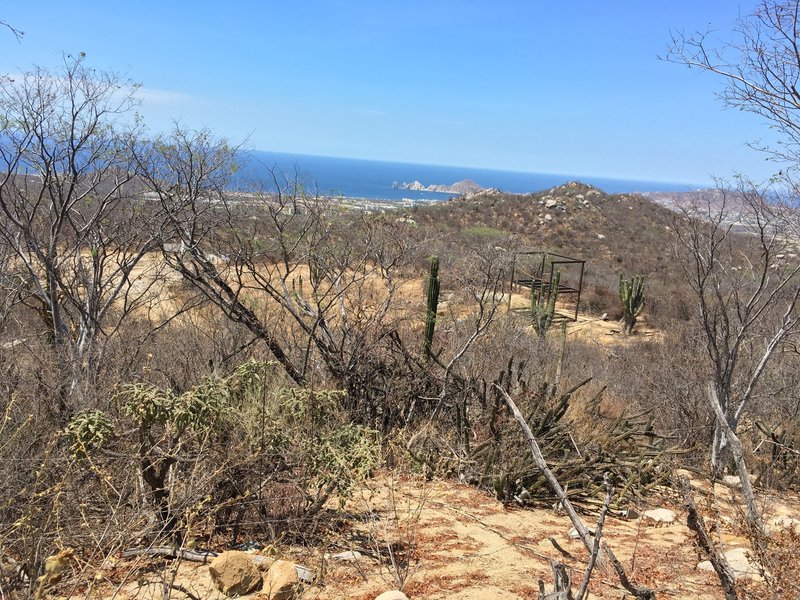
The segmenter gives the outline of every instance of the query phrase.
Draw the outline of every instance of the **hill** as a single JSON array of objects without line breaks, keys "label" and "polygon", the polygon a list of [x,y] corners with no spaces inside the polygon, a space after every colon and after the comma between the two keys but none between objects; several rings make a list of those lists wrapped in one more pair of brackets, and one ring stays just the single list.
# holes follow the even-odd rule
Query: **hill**
[{"label": "hill", "polygon": [[[420,206],[412,215],[420,226],[435,229],[454,246],[467,245],[493,240],[500,245],[507,243],[517,248],[543,249],[587,260],[584,287],[585,309],[598,314],[615,310],[618,300],[616,296],[619,276],[644,275],[656,297],[664,285],[673,290],[680,270],[673,260],[673,236],[671,230],[678,215],[673,211],[639,194],[607,194],[598,188],[578,182],[570,182],[547,190],[522,195],[490,190],[469,194],[441,203],[432,203]],[[651,307],[650,316],[656,316],[660,309],[657,302]]]}]

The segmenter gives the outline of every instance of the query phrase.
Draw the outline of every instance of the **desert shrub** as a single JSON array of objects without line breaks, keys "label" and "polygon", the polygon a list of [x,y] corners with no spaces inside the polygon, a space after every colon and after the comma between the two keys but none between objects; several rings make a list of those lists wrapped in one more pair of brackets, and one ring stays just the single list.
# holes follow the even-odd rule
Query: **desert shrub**
[{"label": "desert shrub", "polygon": [[143,382],[121,385],[104,410],[95,409],[77,413],[59,432],[49,423],[39,423],[22,413],[14,402],[5,405],[5,418],[0,424],[0,450],[5,454],[26,445],[30,452],[13,468],[0,468],[3,483],[16,491],[0,507],[0,540],[6,552],[35,576],[52,547],[80,547],[87,558],[105,556],[127,546],[150,543],[168,537],[180,545],[186,538],[199,539],[210,545],[234,543],[243,535],[266,541],[290,537],[303,540],[326,522],[322,512],[330,498],[346,499],[379,462],[380,446],[375,432],[351,421],[341,410],[343,391],[291,388],[275,364],[250,359],[226,376],[209,375],[182,393]]},{"label": "desert shrub", "polygon": [[277,391],[272,405],[268,408],[270,421],[260,451],[264,451],[270,456],[302,471],[308,493],[313,497],[313,502],[318,503],[332,494],[338,495],[340,502],[344,502],[352,491],[354,484],[364,479],[377,464],[379,444],[374,432],[341,418],[340,402],[346,392],[338,390],[325,390],[313,391],[303,388],[285,388]]},{"label": "desert shrub", "polygon": [[101,449],[115,434],[115,428],[113,422],[106,413],[99,410],[90,410],[79,413],[71,419],[66,428],[66,433],[70,439],[70,450],[74,456],[84,456],[89,452]]},{"label": "desert shrub", "polygon": [[465,359],[459,371],[462,377],[440,404],[441,410],[436,422],[423,418],[406,443],[410,453],[420,467],[429,472],[449,475],[494,491],[505,502],[531,503],[552,501],[552,493],[533,464],[516,423],[494,385],[500,385],[513,395],[541,443],[545,457],[553,463],[557,477],[567,485],[578,502],[592,502],[603,493],[603,472],[607,471],[622,481],[628,482],[617,501],[622,503],[668,477],[673,454],[672,444],[655,431],[652,415],[626,408],[609,410],[602,400],[604,387],[586,382],[587,369],[572,356],[569,348],[556,332],[541,340],[523,319],[510,316],[498,321],[492,335],[480,340]]},{"label": "desert shrub", "polygon": [[496,228],[482,225],[473,226],[467,227],[463,230],[463,234],[468,237],[481,238],[488,240],[504,238],[507,235],[506,232]]},{"label": "desert shrub", "polygon": [[618,297],[605,285],[597,282],[592,284],[587,284],[584,289],[581,296],[581,310],[589,315],[596,316],[606,314],[609,319],[614,320],[621,318],[621,310],[619,306]]}]

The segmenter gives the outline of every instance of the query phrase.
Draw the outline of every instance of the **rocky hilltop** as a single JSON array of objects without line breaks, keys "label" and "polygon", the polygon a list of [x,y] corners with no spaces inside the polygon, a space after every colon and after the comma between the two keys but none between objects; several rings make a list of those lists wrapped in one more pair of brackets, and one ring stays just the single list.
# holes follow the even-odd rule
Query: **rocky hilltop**
[{"label": "rocky hilltop", "polygon": [[406,182],[399,184],[395,181],[392,187],[395,189],[400,189],[418,191],[424,191],[457,194],[470,194],[478,192],[485,189],[475,182],[469,179],[466,179],[449,185],[443,184],[434,184],[426,186],[420,182],[416,180],[410,183]]}]

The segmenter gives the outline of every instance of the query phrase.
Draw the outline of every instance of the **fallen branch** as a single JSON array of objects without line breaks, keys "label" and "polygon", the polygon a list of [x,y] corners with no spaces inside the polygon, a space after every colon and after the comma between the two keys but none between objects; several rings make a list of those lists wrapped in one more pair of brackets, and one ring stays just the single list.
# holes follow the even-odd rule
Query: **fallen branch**
[{"label": "fallen branch", "polygon": [[715,413],[717,422],[727,438],[739,476],[741,489],[749,522],[755,528],[762,537],[766,536],[766,530],[758,510],[744,455],[744,450],[740,440],[724,413],[714,386],[708,383],[708,395],[711,406]]},{"label": "fallen branch", "polygon": [[606,497],[602,508],[601,509],[595,529],[594,542],[590,555],[590,558],[577,596],[577,600],[583,600],[588,594],[588,587],[593,569],[600,554],[600,543],[602,535],[602,531],[607,513],[613,496],[613,488],[608,479],[607,472],[604,477],[604,482],[606,486]]},{"label": "fallen branch", "polygon": [[637,586],[630,581],[624,568],[611,550],[606,542],[602,542],[602,546],[622,585],[626,590],[639,600],[655,600],[656,596],[655,592],[644,586]]},{"label": "fallen branch", "polygon": [[560,562],[551,560],[551,567],[553,575],[554,589],[550,594],[546,592],[544,583],[540,580],[539,583],[539,593],[538,600],[575,600],[571,592],[571,579],[564,564]]},{"label": "fallen branch", "polygon": [[205,563],[219,555],[215,552],[211,551],[201,551],[187,550],[170,547],[154,547],[150,548],[135,548],[124,550],[121,557],[128,558],[138,556],[157,556],[171,558],[179,558],[190,561]]},{"label": "fallen branch", "polygon": [[[507,392],[500,385],[495,384],[496,389],[500,392],[520,426],[529,444],[535,462],[567,513],[573,525],[583,541],[590,555],[587,571],[590,577],[595,561],[603,559],[600,555],[600,543],[601,527],[596,531],[597,537],[593,542],[589,533],[584,526],[560,484],[547,465],[537,441],[521,412]],[[628,578],[623,566],[617,559],[606,543],[602,541],[602,548],[615,570],[623,587],[638,600],[655,600],[656,596],[655,592],[646,587],[633,584]],[[605,520],[605,512],[610,501],[607,482],[607,488],[607,498],[604,504],[605,510],[601,510],[601,521]],[[582,585],[582,594],[587,591]],[[588,579],[585,584],[588,588]]]},{"label": "fallen branch", "polygon": [[564,490],[549,468],[546,462],[536,439],[521,412],[509,395],[503,388],[495,384],[495,388],[500,392],[513,414],[528,441],[534,461],[558,499],[561,505],[565,510],[588,552],[592,552],[593,544],[591,536],[572,505],[568,499]]},{"label": "fallen branch", "polygon": [[726,600],[738,600],[735,581],[735,576],[724,554],[720,552],[708,534],[703,518],[699,514],[688,483],[683,479],[684,494],[687,511],[687,526],[695,533],[696,543],[708,557],[722,585]]}]

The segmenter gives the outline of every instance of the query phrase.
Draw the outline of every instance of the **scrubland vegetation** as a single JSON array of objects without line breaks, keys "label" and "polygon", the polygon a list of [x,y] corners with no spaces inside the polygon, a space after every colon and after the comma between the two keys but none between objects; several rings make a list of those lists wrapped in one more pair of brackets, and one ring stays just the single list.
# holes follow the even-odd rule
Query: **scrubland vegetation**
[{"label": "scrubland vegetation", "polygon": [[[239,150],[208,132],[177,128],[169,135],[152,137],[134,117],[130,88],[114,74],[92,72],[81,59],[67,58],[60,72],[35,70],[0,90],[0,365],[2,376],[0,436],[0,595],[17,598],[43,594],[59,581],[45,567],[64,548],[73,548],[80,568],[58,588],[60,594],[89,596],[137,577],[135,570],[92,578],[98,566],[131,548],[226,549],[253,540],[272,546],[322,546],[351,519],[347,503],[366,480],[389,470],[457,481],[490,491],[507,506],[572,505],[585,516],[623,514],[649,495],[674,490],[695,505],[676,475],[679,467],[714,477],[735,473],[741,482],[742,524],[760,566],[761,582],[744,585],[731,579],[713,533],[720,524],[711,510],[689,510],[701,551],[710,555],[727,597],[798,597],[791,541],[767,532],[757,491],[796,492],[800,483],[799,381],[800,217],[794,207],[748,182],[722,187],[720,202],[671,211],[636,195],[611,195],[577,182],[523,196],[491,191],[403,211],[363,212],[307,193],[302,174],[272,173],[271,180],[247,190],[230,190]],[[587,259],[580,319],[620,321],[615,336],[586,335],[547,314],[547,303],[510,284],[513,267],[531,247]],[[591,557],[584,592],[595,561],[610,559],[627,591],[645,599],[653,592],[628,580],[609,548],[593,541],[579,528]],[[511,407],[526,426],[546,465],[530,452]]]}]

